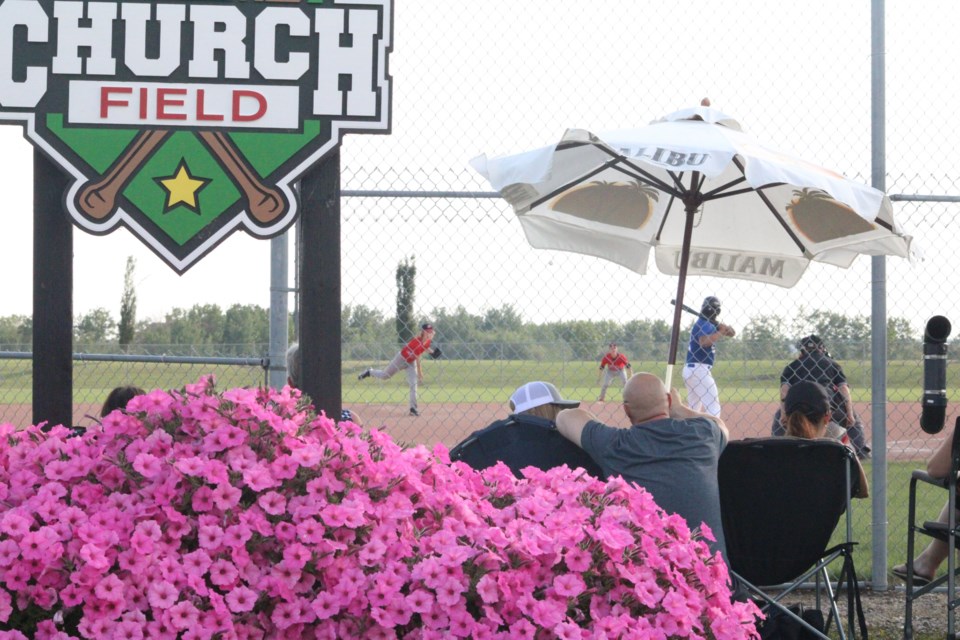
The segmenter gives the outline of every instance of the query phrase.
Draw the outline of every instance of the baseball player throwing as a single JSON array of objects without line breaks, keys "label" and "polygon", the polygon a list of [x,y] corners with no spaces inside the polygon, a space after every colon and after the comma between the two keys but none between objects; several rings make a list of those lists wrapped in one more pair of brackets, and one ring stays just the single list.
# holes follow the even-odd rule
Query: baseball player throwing
[{"label": "baseball player throwing", "polygon": [[605,401],[605,397],[608,386],[615,378],[620,378],[621,382],[621,387],[625,385],[627,380],[627,375],[626,370],[631,370],[631,365],[626,356],[618,351],[618,344],[615,342],[610,342],[608,351],[603,357],[600,363],[598,375],[598,383],[602,375],[603,379],[598,400],[602,402]]},{"label": "baseball player throwing", "polygon": [[687,404],[692,408],[719,417],[721,412],[718,389],[711,372],[715,359],[715,344],[722,338],[736,336],[735,329],[716,320],[721,310],[721,302],[716,296],[709,296],[704,299],[701,309],[701,315],[694,324],[691,333],[685,366],[682,375],[687,391]]},{"label": "baseball player throwing", "polygon": [[429,352],[433,358],[439,357],[440,352],[439,348],[431,348],[431,343],[435,333],[433,325],[429,323],[424,323],[421,328],[421,332],[409,341],[383,370],[369,368],[357,376],[359,380],[363,380],[371,376],[383,380],[389,379],[400,370],[405,371],[409,388],[410,416],[419,416],[417,397],[418,383],[423,383],[423,377],[421,363],[421,357],[425,352]]}]

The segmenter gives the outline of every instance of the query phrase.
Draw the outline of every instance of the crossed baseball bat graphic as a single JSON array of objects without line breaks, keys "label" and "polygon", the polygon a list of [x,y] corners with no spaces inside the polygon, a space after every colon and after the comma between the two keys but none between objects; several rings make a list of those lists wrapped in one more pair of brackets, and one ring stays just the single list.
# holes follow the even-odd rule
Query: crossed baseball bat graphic
[{"label": "crossed baseball bat graphic", "polygon": [[[279,217],[287,210],[288,204],[281,192],[273,186],[267,185],[252,168],[246,158],[223,131],[200,130],[197,134],[241,191],[246,202],[248,212],[260,223],[267,224]],[[168,129],[149,129],[140,132],[98,181],[85,186],[77,195],[77,206],[84,213],[94,219],[104,219],[117,209],[117,197],[135,173],[153,153],[170,133]]]}]

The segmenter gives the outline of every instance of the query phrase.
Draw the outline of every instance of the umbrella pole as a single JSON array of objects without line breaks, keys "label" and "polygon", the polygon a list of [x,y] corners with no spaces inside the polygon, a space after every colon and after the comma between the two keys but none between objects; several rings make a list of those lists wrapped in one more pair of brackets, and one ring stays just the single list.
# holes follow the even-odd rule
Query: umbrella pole
[{"label": "umbrella pole", "polygon": [[694,215],[702,203],[702,199],[697,188],[700,176],[700,172],[693,172],[691,179],[691,191],[683,196],[685,212],[685,223],[681,251],[679,270],[679,277],[669,351],[665,382],[668,389],[672,387],[672,377],[678,348],[682,309],[684,298],[685,286],[692,234]]}]

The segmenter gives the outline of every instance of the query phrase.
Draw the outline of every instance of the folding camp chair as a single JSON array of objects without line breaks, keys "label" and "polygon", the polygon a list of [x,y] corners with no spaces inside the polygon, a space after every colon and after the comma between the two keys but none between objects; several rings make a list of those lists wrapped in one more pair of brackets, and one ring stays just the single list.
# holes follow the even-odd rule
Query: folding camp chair
[{"label": "folding camp chair", "polygon": [[[761,609],[768,614],[777,611],[792,618],[817,637],[823,638],[835,619],[840,639],[855,638],[854,610],[857,614],[861,637],[867,637],[859,595],[859,586],[854,566],[850,498],[859,489],[859,476],[853,451],[837,441],[782,437],[731,441],[719,459],[718,476],[723,527],[731,573],[750,594],[762,603]],[[821,580],[829,600],[830,611],[824,632],[816,629],[779,601],[806,583],[811,577],[816,581],[817,605],[820,609]],[[844,512],[846,516],[845,541],[828,549],[830,538]],[[837,604],[842,584],[847,588],[847,632],[840,621]],[[839,559],[843,563],[834,589],[826,568]],[[770,595],[771,587],[775,587],[779,594]]]},{"label": "folding camp chair", "polygon": [[[960,468],[960,416],[956,422],[951,445],[951,471],[946,478],[934,478],[924,470],[916,470],[912,472],[909,491],[907,554],[906,568],[907,567],[904,634],[905,640],[913,639],[912,608],[913,601],[946,583],[947,587],[947,638],[952,640],[956,639],[955,618],[955,608],[960,605],[960,601],[956,594],[956,580],[958,572],[954,550],[960,543],[960,530],[956,516],[958,475]],[[947,556],[948,568],[946,574],[922,586],[915,586],[913,561],[915,554],[915,534],[931,537],[944,541],[952,551]],[[916,517],[917,490],[919,483],[946,489],[948,505],[948,522],[930,521],[918,523]]]},{"label": "folding camp chair", "polygon": [[519,414],[497,422],[472,434],[449,451],[451,460],[460,460],[480,471],[501,461],[509,467],[517,477],[521,477],[521,469],[532,466],[545,470],[565,464],[572,469],[583,468],[592,476],[602,479],[602,471],[588,454],[557,431],[555,425],[549,420],[535,416]]}]

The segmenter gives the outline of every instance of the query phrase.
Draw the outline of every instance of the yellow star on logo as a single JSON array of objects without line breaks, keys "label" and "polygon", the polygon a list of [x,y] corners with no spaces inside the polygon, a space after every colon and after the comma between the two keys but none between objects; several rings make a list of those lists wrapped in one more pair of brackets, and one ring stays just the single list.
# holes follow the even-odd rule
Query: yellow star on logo
[{"label": "yellow star on logo", "polygon": [[183,206],[199,214],[198,194],[210,181],[209,179],[194,177],[189,172],[185,159],[181,159],[177,169],[172,176],[154,179],[168,194],[165,209],[165,214],[177,206]]}]

